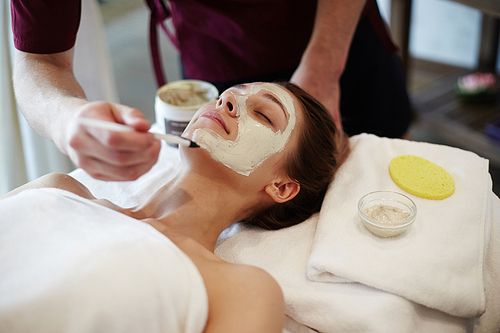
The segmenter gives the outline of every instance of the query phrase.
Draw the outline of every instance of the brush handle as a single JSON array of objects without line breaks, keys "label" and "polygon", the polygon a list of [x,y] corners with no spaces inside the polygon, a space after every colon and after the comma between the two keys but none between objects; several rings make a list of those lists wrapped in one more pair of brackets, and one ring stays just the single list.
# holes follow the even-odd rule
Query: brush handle
[{"label": "brush handle", "polygon": [[[79,118],[78,122],[82,125],[97,128],[119,132],[135,132],[135,128],[121,124],[110,122],[92,118]],[[192,146],[192,141],[178,136],[167,134],[163,134],[153,133],[156,138],[162,140],[172,143],[182,145],[188,147]]]},{"label": "brush handle", "polygon": [[163,134],[153,133],[155,137],[155,138],[166,141],[172,143],[182,145],[186,147],[188,147],[192,146],[192,141],[181,137],[169,134]]}]

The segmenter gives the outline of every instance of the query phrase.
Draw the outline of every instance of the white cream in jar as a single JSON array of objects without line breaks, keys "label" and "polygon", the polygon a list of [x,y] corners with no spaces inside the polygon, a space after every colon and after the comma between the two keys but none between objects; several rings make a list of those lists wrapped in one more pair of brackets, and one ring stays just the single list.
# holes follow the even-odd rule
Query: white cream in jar
[{"label": "white cream in jar", "polygon": [[385,223],[396,223],[404,221],[408,219],[411,214],[406,212],[399,208],[387,205],[381,204],[376,204],[364,210],[364,213],[369,217],[380,222]]},{"label": "white cream in jar", "polygon": [[208,93],[208,90],[194,85],[186,86],[185,89],[179,88],[172,88],[167,90],[163,92],[159,95],[162,100],[169,104],[176,106],[194,106],[201,105],[210,101],[210,97]]}]

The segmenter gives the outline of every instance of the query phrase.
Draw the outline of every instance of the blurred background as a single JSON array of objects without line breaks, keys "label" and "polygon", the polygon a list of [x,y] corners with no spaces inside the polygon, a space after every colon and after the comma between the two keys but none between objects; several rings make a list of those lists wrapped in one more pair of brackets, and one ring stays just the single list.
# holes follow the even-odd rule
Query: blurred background
[{"label": "blurred background", "polygon": [[[498,72],[498,55],[500,0],[378,0],[382,15],[390,27],[394,38],[400,47],[407,74],[407,83],[416,117],[411,129],[412,140],[446,144],[473,151],[489,160],[495,193],[500,196],[500,141],[489,137],[485,132],[486,125],[500,119],[500,105],[498,99],[484,103],[468,103],[461,100],[455,95],[455,85],[458,77],[478,71]],[[85,44],[85,36],[81,37],[79,56],[83,64],[87,60],[109,51],[110,59],[102,59],[102,68],[81,69],[80,77],[89,76],[85,87],[90,99],[102,99],[114,100],[141,109],[150,121],[154,122],[154,101],[156,86],[149,54],[149,12],[143,0],[83,0],[88,18],[85,24],[89,40],[101,35],[103,46]],[[15,131],[11,126],[0,128],[0,194],[24,182],[51,171],[71,171],[74,167],[46,142],[41,148],[38,136],[25,133],[22,116],[9,118],[2,112],[0,124],[19,123],[20,131]],[[168,81],[173,81],[181,78],[178,54],[165,35],[160,33],[162,59]],[[7,48],[3,48],[1,59],[3,85],[8,85],[9,71],[8,66],[12,59]],[[9,27],[8,6],[9,0],[2,0],[1,15],[4,46]],[[4,107],[6,101],[16,107],[11,95],[2,87],[0,101]],[[94,75],[100,75],[101,86],[91,81]],[[37,147],[30,149],[26,143],[30,140],[36,141]],[[12,138],[17,138],[20,143],[12,144]]]}]

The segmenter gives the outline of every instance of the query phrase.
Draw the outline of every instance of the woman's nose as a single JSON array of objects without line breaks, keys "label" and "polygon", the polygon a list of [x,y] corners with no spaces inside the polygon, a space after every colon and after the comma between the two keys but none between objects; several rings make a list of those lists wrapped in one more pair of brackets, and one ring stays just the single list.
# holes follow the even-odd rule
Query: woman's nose
[{"label": "woman's nose", "polygon": [[226,93],[228,94],[223,94],[220,98],[217,103],[217,108],[223,109],[225,111],[230,115],[234,117],[235,116],[237,115],[237,104],[236,99],[234,95],[230,93]]}]

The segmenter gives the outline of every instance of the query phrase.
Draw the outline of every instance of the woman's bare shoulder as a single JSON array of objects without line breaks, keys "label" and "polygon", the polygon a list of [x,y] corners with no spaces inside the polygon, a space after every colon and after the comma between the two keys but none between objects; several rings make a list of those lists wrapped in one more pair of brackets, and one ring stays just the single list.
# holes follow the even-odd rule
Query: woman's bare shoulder
[{"label": "woman's bare shoulder", "polygon": [[62,173],[49,173],[19,187],[13,190],[1,197],[2,198],[8,197],[29,189],[50,188],[57,188],[69,191],[87,199],[94,199],[94,198],[88,189],[82,184],[78,181],[72,177],[66,174]]},{"label": "woman's bare shoulder", "polygon": [[219,333],[232,332],[259,332],[263,333],[282,332],[284,317],[284,299],[280,286],[272,276],[264,270],[258,267],[227,262],[217,257],[213,253],[191,238],[179,233],[168,226],[156,220],[144,221],[150,224],[166,236],[184,252],[193,262],[198,269],[204,281],[209,299],[209,318],[204,332],[208,333],[215,332]]},{"label": "woman's bare shoulder", "polygon": [[284,318],[284,298],[280,287],[274,278],[264,270],[253,266],[235,264],[224,262],[218,263],[219,269],[212,271],[210,276],[205,279],[209,296],[210,317],[205,332],[282,332]]}]

